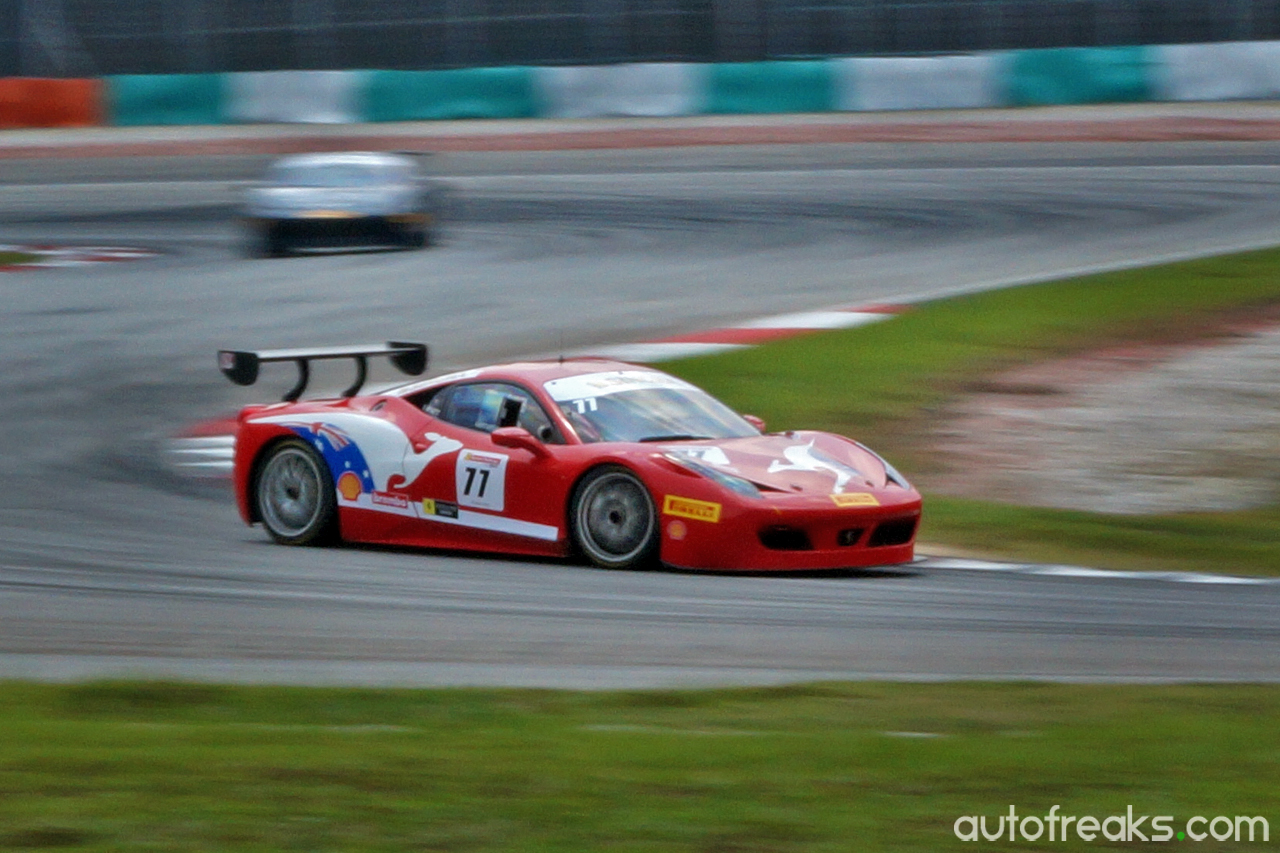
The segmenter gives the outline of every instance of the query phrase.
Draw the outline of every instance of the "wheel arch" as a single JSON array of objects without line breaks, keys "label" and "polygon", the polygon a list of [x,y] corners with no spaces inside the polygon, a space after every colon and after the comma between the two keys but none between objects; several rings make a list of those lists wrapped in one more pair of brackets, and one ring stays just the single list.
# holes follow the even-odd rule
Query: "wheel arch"
[{"label": "wheel arch", "polygon": [[[287,429],[264,440],[256,449],[248,467],[246,483],[246,510],[250,523],[261,523],[261,519],[255,494],[259,475],[264,464],[278,446],[289,441],[297,441],[310,447],[305,438],[292,431]],[[336,482],[335,472],[323,454],[315,453],[328,472],[332,482]],[[338,518],[342,517],[339,509]]]},{"label": "wheel arch", "polygon": [[249,466],[246,483],[247,495],[247,511],[250,523],[260,523],[262,520],[255,494],[259,476],[263,465],[276,447],[297,435],[292,433],[282,433],[266,440],[257,448]]},{"label": "wheel arch", "polygon": [[[276,542],[289,545],[315,545],[336,544],[342,541],[341,530],[341,512],[337,498],[333,470],[328,459],[303,436],[291,432],[272,436],[264,441],[256,450],[250,472],[248,495],[249,511],[254,520],[260,522]],[[279,527],[281,520],[278,516],[275,521],[264,517],[261,510],[263,492],[260,486],[261,477],[270,475],[271,462],[288,451],[308,457],[318,480],[317,502],[306,523],[290,531],[287,526]],[[278,481],[273,479],[272,493],[277,494]],[[276,514],[280,507],[275,507],[271,513]]]}]

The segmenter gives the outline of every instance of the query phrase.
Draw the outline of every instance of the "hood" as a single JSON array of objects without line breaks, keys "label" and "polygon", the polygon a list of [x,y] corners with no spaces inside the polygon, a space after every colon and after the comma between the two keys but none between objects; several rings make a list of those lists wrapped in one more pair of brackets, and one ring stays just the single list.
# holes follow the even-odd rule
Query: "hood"
[{"label": "hood", "polygon": [[817,432],[794,432],[754,437],[665,444],[660,447],[665,452],[694,459],[708,467],[746,479],[766,491],[829,495],[883,488],[889,483],[886,467],[879,457],[850,440],[839,436]]}]

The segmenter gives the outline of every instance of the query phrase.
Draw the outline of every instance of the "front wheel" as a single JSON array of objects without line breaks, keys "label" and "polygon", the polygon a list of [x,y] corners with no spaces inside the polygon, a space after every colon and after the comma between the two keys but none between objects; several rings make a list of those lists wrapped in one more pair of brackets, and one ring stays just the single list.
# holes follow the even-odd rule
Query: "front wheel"
[{"label": "front wheel", "polygon": [[399,241],[402,246],[410,250],[426,248],[431,244],[431,236],[429,228],[426,225],[407,229],[401,232]]},{"label": "front wheel", "polygon": [[275,446],[260,468],[254,484],[254,499],[259,517],[270,536],[278,543],[293,545],[321,544],[336,538],[336,499],[333,484],[326,463],[307,445],[298,439],[288,439]]},{"label": "front wheel", "polygon": [[634,473],[620,466],[606,466],[590,472],[575,489],[570,511],[571,533],[575,544],[592,563],[603,568],[620,569],[648,568],[656,564],[658,551],[658,521],[654,502],[648,490]]}]

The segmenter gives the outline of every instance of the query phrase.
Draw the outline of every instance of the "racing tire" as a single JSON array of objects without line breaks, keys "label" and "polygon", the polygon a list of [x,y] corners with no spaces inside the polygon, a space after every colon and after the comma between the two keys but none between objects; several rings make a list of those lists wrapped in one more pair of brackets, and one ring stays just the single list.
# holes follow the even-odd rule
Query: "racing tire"
[{"label": "racing tire", "polygon": [[403,232],[401,236],[400,242],[403,247],[409,250],[413,250],[425,248],[430,244],[430,238],[428,229],[424,227],[420,228],[410,229]]},{"label": "racing tire", "polygon": [[310,446],[298,439],[287,439],[273,446],[259,467],[253,484],[253,498],[258,517],[272,539],[281,544],[294,545],[311,545],[326,544],[337,539],[337,509],[334,485],[326,463]]},{"label": "racing tire", "polygon": [[647,488],[633,472],[622,466],[611,465],[593,469],[576,485],[570,505],[570,529],[574,546],[595,566],[611,569],[648,569],[658,565],[659,521],[654,501]]}]

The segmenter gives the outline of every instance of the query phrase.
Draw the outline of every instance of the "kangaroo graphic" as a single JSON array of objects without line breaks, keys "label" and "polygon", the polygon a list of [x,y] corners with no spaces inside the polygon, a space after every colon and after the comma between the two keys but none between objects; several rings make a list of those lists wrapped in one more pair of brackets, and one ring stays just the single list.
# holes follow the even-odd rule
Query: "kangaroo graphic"
[{"label": "kangaroo graphic", "polygon": [[783,453],[789,464],[776,460],[771,462],[767,472],[771,474],[786,471],[831,472],[835,477],[835,485],[832,493],[842,493],[847,483],[855,477],[862,477],[861,473],[851,467],[836,460],[814,447],[814,441],[810,441],[807,445],[797,445],[786,448]]},{"label": "kangaroo graphic", "polygon": [[408,435],[398,426],[384,421],[350,413],[325,413],[321,422],[301,420],[296,416],[278,416],[263,418],[258,422],[278,423],[304,432],[322,453],[327,449],[326,458],[332,453],[346,450],[351,443],[367,470],[357,471],[374,490],[383,491],[404,488],[415,481],[434,458],[463,449],[462,442],[431,431],[423,436],[429,444],[423,451],[416,451]]}]

